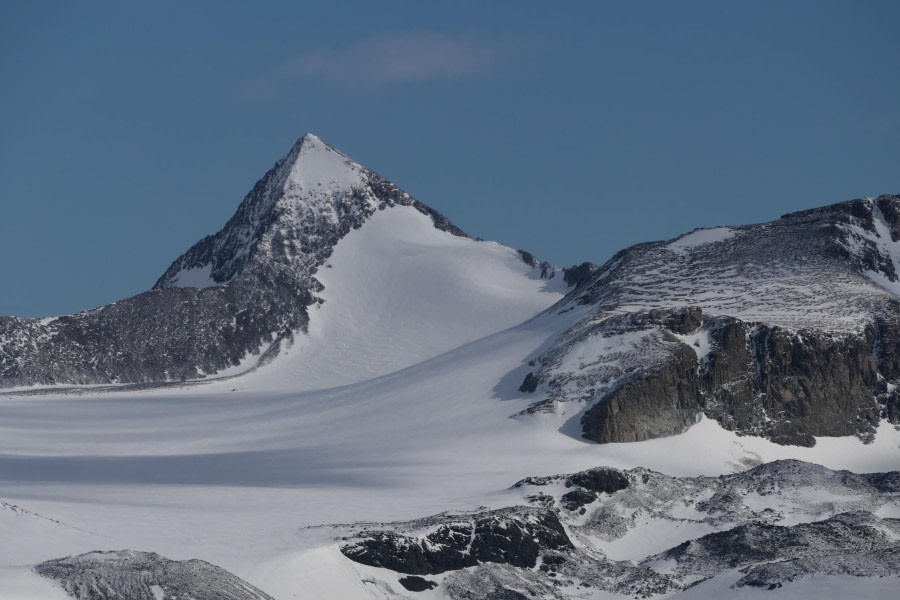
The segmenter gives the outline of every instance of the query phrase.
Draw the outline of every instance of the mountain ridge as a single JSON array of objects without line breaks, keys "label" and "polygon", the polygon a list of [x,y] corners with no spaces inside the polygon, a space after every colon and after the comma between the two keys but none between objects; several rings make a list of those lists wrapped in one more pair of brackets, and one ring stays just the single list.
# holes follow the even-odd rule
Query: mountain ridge
[{"label": "mountain ridge", "polygon": [[[274,354],[308,328],[310,307],[321,303],[322,285],[315,276],[340,240],[369,221],[373,214],[395,207],[408,207],[428,217],[434,230],[465,239],[471,239],[439,212],[423,204],[381,176],[355,163],[313,134],[305,135],[258,181],[221,231],[200,241],[173,262],[151,290],[127,299],[72,315],[43,319],[3,318],[0,322],[0,387],[66,384],[146,383],[193,380],[238,367],[264,353]],[[521,262],[551,278],[556,269],[533,259],[531,265],[523,255]]]},{"label": "mountain ridge", "polygon": [[[258,251],[262,250],[270,261],[309,270],[310,264],[296,264],[299,254],[307,253],[325,237],[326,245],[335,243],[329,238],[346,233],[343,218],[354,228],[359,227],[376,210],[391,204],[410,205],[431,217],[436,228],[463,237],[469,237],[441,214],[415,199],[384,178],[358,164],[314,134],[308,133],[299,139],[284,158],[279,160],[254,186],[222,229],[215,234],[205,237],[172,263],[151,289],[176,288],[179,272],[210,267],[209,275],[212,284],[227,284],[253,263]],[[295,224],[300,224],[303,228],[298,231]]]},{"label": "mountain ridge", "polygon": [[[600,267],[588,263],[560,270],[534,256],[470,238],[445,217],[310,133],[306,135],[254,185],[222,230],[201,240],[176,259],[148,293],[83,313],[45,320],[7,318],[0,321],[0,387],[31,386],[38,384],[152,383],[206,379],[219,373],[234,375],[294,349],[291,359],[280,363],[291,375],[293,389],[340,385],[392,372],[533,317],[544,309],[551,318],[581,306],[587,312],[574,323],[561,318],[557,337],[525,360],[529,366],[518,390],[534,399],[525,414],[550,411],[580,421],[581,436],[596,442],[628,442],[679,434],[704,415],[732,430],[789,444],[812,445],[819,436],[857,435],[870,440],[881,419],[900,421],[900,196],[884,195],[790,213],[768,223],[694,230],[671,240],[638,244],[622,250]],[[431,325],[451,314],[468,328],[453,331]],[[339,246],[350,244],[355,255],[343,254],[335,279],[331,257]],[[552,281],[559,273],[558,286],[518,285],[529,280]],[[323,321],[310,332],[310,314],[338,324],[337,330]],[[491,276],[504,281],[504,295],[493,294]],[[474,254],[450,240],[464,240],[480,249]],[[360,285],[373,272],[386,279]],[[528,294],[535,302],[518,302],[517,294]],[[324,280],[340,293],[329,297]],[[503,303],[519,306],[503,315]],[[400,287],[384,283],[400,276]],[[414,312],[396,311],[399,302]],[[347,302],[358,296],[369,303]]]},{"label": "mountain ridge", "polygon": [[[0,387],[23,381],[27,390],[0,389],[0,462],[5,500],[0,505],[0,588],[36,598],[136,597],[321,598],[579,599],[600,597],[709,598],[738,594],[793,598],[816,586],[839,584],[829,597],[892,597],[900,568],[900,308],[900,196],[861,199],[788,215],[766,224],[698,229],[670,240],[635,245],[604,264],[558,269],[526,252],[467,237],[429,209],[313,136],[305,136],[257,184],[227,224],[177,257],[150,292],[90,311],[49,319],[0,319]],[[107,382],[101,387],[35,388],[33,381]]]},{"label": "mountain ridge", "polygon": [[873,199],[860,199],[790,214],[770,223],[694,231],[672,240],[635,245],[618,253],[550,311],[559,314],[581,305],[589,314],[561,334],[556,343],[529,361],[534,366],[519,389],[538,396],[531,411],[580,411],[583,436],[598,442],[635,441],[680,433],[703,412],[727,428],[792,444],[813,445],[815,436],[871,435],[881,418],[898,423],[900,402],[897,396],[900,328],[898,219],[900,196],[883,196]]}]

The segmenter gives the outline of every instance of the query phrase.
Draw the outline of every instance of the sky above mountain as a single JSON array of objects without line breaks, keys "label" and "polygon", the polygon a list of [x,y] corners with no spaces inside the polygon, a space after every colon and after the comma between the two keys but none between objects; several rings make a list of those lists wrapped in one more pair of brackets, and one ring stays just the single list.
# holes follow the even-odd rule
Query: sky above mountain
[{"label": "sky above mountain", "polygon": [[759,2],[537,3],[394,3],[101,2],[10,2],[0,8],[0,313],[34,316],[81,310],[148,290],[175,257],[225,223],[254,182],[308,130],[445,214],[468,233],[525,249],[558,264],[605,260],[624,245],[670,237],[695,227],[766,221],[790,211],[868,195],[900,192],[900,38],[896,34],[900,6],[895,2]]}]

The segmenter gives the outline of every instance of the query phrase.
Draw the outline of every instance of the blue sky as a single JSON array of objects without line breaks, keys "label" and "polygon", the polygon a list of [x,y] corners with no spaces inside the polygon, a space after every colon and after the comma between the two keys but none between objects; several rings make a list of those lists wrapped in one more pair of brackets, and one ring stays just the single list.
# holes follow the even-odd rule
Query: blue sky
[{"label": "blue sky", "polygon": [[221,227],[256,180],[306,131],[311,131],[442,212],[470,234],[507,243],[564,266],[587,260],[600,263],[628,244],[671,237],[695,227],[771,220],[786,212],[863,196],[900,191],[900,2],[456,2],[440,5],[429,2],[39,2],[8,0],[0,6],[0,313],[33,316],[72,312],[148,290],[173,259],[201,237]]}]

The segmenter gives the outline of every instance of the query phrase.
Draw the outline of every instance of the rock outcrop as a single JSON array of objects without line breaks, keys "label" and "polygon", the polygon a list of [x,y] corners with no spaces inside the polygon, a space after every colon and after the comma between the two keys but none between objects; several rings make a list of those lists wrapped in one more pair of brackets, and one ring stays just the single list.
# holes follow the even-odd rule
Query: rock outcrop
[{"label": "rock outcrop", "polygon": [[343,546],[341,550],[348,558],[360,563],[413,575],[432,575],[474,566],[484,563],[501,563],[524,568],[535,568],[541,553],[572,549],[572,545],[554,512],[538,510],[504,510],[442,518],[434,530],[422,536],[403,535],[391,530],[360,532],[361,541]]},{"label": "rock outcrop", "polygon": [[[672,477],[642,468],[621,471],[607,466],[571,474],[525,478],[509,490],[519,496],[521,504],[498,510],[438,515],[416,521],[352,527],[341,526],[342,552],[350,559],[373,567],[404,573],[419,572],[398,580],[409,590],[435,587],[450,599],[541,598],[564,600],[608,594],[644,598],[663,597],[739,568],[741,577],[733,586],[773,589],[810,575],[838,575],[848,577],[893,577],[900,583],[897,559],[900,546],[900,520],[875,516],[896,511],[900,472],[857,474],[793,460],[771,462],[739,473],[717,477]],[[441,574],[437,582],[420,575]]]},{"label": "rock outcrop", "polygon": [[687,583],[710,577],[726,570],[786,560],[811,559],[869,553],[876,551],[896,552],[900,535],[900,520],[880,518],[864,513],[843,513],[823,521],[787,526],[782,526],[756,522],[740,525],[732,529],[709,534],[697,539],[687,541],[663,553],[645,559],[645,564],[667,561],[675,564],[667,569],[668,573]]},{"label": "rock outcrop", "polygon": [[681,433],[704,414],[737,433],[764,436],[778,443],[811,446],[817,436],[856,435],[868,442],[882,418],[899,423],[900,349],[900,245],[897,237],[900,196],[883,196],[873,200],[858,200],[790,215],[770,224],[696,231],[669,242],[639,245],[621,252],[552,310],[562,316],[577,307],[589,307],[590,311],[529,363],[536,367],[527,374],[519,391],[539,396],[528,411],[559,410],[572,401],[586,406],[580,420],[583,437],[600,443],[641,441]]},{"label": "rock outcrop", "polygon": [[173,561],[154,553],[124,550],[113,552],[91,552],[77,556],[50,560],[36,566],[34,570],[39,574],[55,581],[75,600],[158,600],[162,598],[205,600],[274,600],[269,595],[225,570],[200,560]]},{"label": "rock outcrop", "polygon": [[[638,441],[680,433],[694,423],[701,412],[721,423],[725,428],[747,434],[762,435],[778,443],[812,446],[815,436],[857,435],[868,440],[881,418],[892,418],[896,400],[886,384],[885,375],[896,380],[897,374],[889,363],[880,370],[878,356],[892,356],[893,349],[883,347],[884,340],[893,340],[897,330],[882,323],[879,337],[870,328],[858,335],[838,335],[814,331],[793,331],[777,326],[749,323],[729,317],[709,318],[704,328],[710,351],[701,358],[694,347],[666,333],[690,334],[695,330],[676,325],[687,313],[700,318],[699,308],[672,310],[669,324],[660,323],[659,330],[670,347],[670,354],[653,367],[628,376],[585,412],[582,421],[584,437],[601,443]],[[528,387],[537,389],[537,378],[532,374]]]}]

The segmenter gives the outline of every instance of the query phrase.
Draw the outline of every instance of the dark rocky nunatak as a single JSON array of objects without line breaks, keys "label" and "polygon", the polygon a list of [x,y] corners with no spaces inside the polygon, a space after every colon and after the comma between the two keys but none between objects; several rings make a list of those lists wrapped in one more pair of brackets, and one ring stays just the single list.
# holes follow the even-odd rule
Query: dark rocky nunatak
[{"label": "dark rocky nunatak", "polygon": [[437,583],[415,575],[412,575],[404,577],[398,579],[399,583],[406,589],[410,591],[417,592],[425,591],[437,587]]},{"label": "dark rocky nunatak", "polygon": [[567,550],[572,546],[556,515],[550,511],[527,509],[523,511],[502,510],[475,514],[457,519],[448,518],[431,532],[421,537],[401,534],[392,530],[362,532],[360,541],[343,546],[341,551],[349,558],[360,563],[415,575],[437,574],[485,563],[502,563],[520,567],[534,568],[541,552]]},{"label": "dark rocky nunatak", "polygon": [[50,560],[36,566],[34,570],[39,574],[55,581],[70,595],[77,600],[157,600],[161,598],[171,598],[201,600],[273,600],[270,596],[225,570],[200,560],[173,561],[154,553],[130,551],[92,552],[72,557]]},{"label": "dark rocky nunatak", "polygon": [[[663,597],[738,568],[741,577],[735,585],[775,589],[810,575],[833,575],[845,577],[900,577],[897,565],[900,547],[900,520],[876,516],[895,511],[898,472],[858,474],[794,460],[767,463],[742,472],[716,477],[673,477],[639,467],[625,471],[604,467],[574,473],[524,478],[510,489],[524,504],[491,511],[444,514],[414,521],[382,524],[376,529],[365,523],[351,529],[342,549],[346,557],[370,566],[404,573],[441,574],[440,593],[453,600],[484,600],[509,597],[546,598],[564,600],[610,594],[642,598]],[[613,558],[612,551],[623,552],[619,542],[629,537],[626,548],[649,529],[668,532],[661,536],[653,536],[641,554]],[[573,502],[583,497],[592,501],[574,507]],[[536,545],[521,543],[528,536]]]}]

